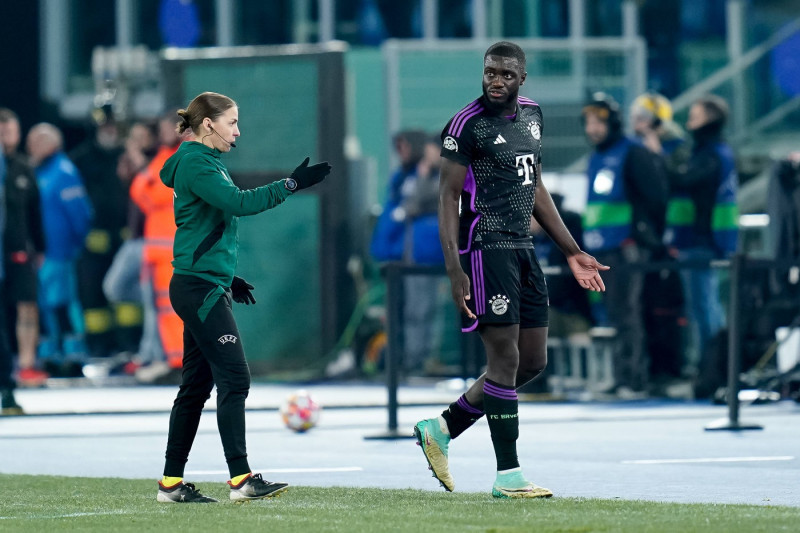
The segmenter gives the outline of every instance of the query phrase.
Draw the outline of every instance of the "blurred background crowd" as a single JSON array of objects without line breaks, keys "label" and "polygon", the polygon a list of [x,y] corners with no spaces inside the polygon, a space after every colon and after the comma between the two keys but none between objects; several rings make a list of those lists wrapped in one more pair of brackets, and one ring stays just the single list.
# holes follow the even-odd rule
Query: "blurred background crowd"
[{"label": "blurred background crowd", "polygon": [[[533,232],[537,255],[549,271],[552,365],[535,392],[582,390],[629,399],[659,396],[710,398],[725,382],[729,300],[727,260],[736,255],[782,261],[747,273],[742,289],[744,369],[755,371],[757,384],[785,395],[795,392],[800,328],[800,220],[800,6],[791,0],[300,0],[43,0],[18,4],[0,22],[6,84],[0,85],[0,117],[3,254],[3,320],[10,379],[1,384],[4,414],[16,413],[13,387],[95,382],[176,383],[181,368],[182,326],[168,300],[174,222],[171,191],[158,180],[159,167],[179,146],[175,110],[203,90],[231,95],[245,112],[240,147],[227,161],[242,188],[284,177],[291,170],[286,162],[309,155],[332,160],[335,176],[318,192],[302,194],[293,213],[277,212],[242,225],[243,268],[260,302],[242,323],[264,341],[247,349],[255,375],[268,379],[345,379],[373,377],[383,368],[386,342],[385,284],[380,266],[389,262],[436,267],[442,264],[437,221],[440,132],[448,117],[480,94],[481,57],[488,42],[517,41],[528,53],[528,80],[521,93],[539,102],[544,112],[544,178],[570,230],[583,248],[611,266],[604,300],[585,293],[561,270],[566,262],[544,233]],[[443,271],[409,269],[403,280],[403,379],[469,377],[480,351],[471,337],[460,339]]]}]

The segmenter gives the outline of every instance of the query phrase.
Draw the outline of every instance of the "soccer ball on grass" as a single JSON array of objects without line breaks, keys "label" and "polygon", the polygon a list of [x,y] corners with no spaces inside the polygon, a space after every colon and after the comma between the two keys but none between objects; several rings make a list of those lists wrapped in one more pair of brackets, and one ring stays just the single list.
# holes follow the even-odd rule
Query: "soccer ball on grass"
[{"label": "soccer ball on grass", "polygon": [[281,406],[280,411],[281,417],[286,427],[296,432],[304,432],[314,427],[318,421],[321,409],[320,405],[316,402],[308,392],[304,390],[300,390],[288,396]]}]

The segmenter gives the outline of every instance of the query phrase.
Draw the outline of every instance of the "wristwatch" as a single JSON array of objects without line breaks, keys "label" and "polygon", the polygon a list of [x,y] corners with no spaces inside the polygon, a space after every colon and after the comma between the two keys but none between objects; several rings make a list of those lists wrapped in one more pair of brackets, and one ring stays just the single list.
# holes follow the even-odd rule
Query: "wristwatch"
[{"label": "wristwatch", "polygon": [[285,179],[284,185],[287,190],[291,192],[294,192],[297,188],[298,184],[296,180],[290,177]]}]

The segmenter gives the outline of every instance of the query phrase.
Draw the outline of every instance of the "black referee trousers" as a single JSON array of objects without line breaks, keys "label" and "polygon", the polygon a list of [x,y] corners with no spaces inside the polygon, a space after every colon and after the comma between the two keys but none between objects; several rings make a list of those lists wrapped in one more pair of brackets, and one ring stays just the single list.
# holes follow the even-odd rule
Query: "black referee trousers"
[{"label": "black referee trousers", "polygon": [[231,292],[217,285],[194,276],[174,274],[169,289],[172,306],[184,323],[184,346],[182,382],[171,412],[164,476],[183,477],[185,465],[197,432],[202,409],[214,386],[217,386],[217,424],[231,477],[250,472],[247,458],[245,434],[245,402],[250,386],[250,375],[239,333],[231,308]]}]

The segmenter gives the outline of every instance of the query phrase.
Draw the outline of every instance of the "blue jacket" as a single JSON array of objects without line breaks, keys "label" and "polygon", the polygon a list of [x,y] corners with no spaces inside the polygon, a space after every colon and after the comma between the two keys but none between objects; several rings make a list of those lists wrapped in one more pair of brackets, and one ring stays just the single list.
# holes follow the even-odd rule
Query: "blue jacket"
[{"label": "blue jacket", "polygon": [[408,173],[399,168],[391,177],[388,186],[388,195],[382,211],[375,225],[370,245],[370,252],[373,258],[378,261],[398,261],[402,259],[405,242],[405,225],[403,221],[397,221],[392,218],[392,213],[400,204],[402,199],[400,190],[404,181],[408,177]]},{"label": "blue jacket", "polygon": [[39,188],[45,239],[45,257],[54,260],[71,260],[77,258],[84,246],[84,241],[90,230],[93,211],[78,170],[63,152],[59,152],[42,162],[36,170],[37,183]]},{"label": "blue jacket", "polygon": [[401,220],[394,220],[393,212],[403,204],[408,190],[417,178],[416,174],[401,168],[396,171],[390,179],[387,199],[381,215],[376,222],[370,247],[373,258],[378,261],[396,261],[405,260],[415,264],[443,264],[444,260],[438,234],[438,214],[434,212],[421,214]]},{"label": "blue jacket", "polygon": [[624,173],[624,164],[633,141],[623,136],[615,143],[603,151],[595,150],[590,157],[587,172],[589,189],[586,208],[583,219],[584,233],[584,241],[587,251],[594,253],[619,247],[623,241],[631,237],[631,226],[633,219],[633,211],[627,194]]},{"label": "blue jacket", "polygon": [[[725,257],[736,251],[738,238],[738,220],[739,212],[736,198],[738,179],[733,152],[728,145],[718,140],[695,147],[684,182],[675,181],[682,186],[671,195],[667,218],[668,228],[666,241],[670,245],[680,250],[696,247],[712,247],[718,256]],[[703,157],[707,159],[712,158],[716,160],[713,173],[703,164],[691,164]]]}]

